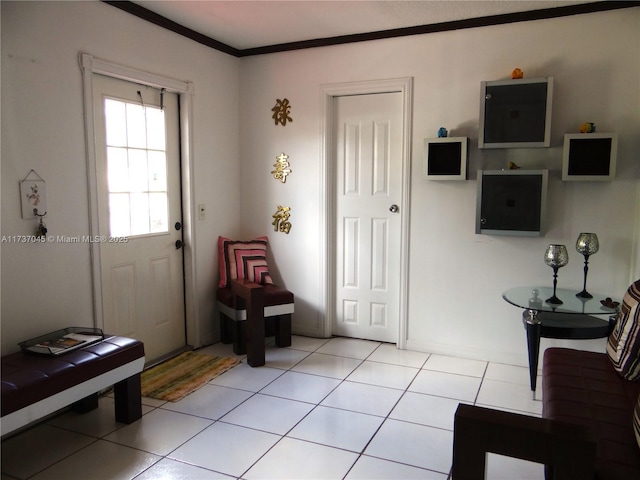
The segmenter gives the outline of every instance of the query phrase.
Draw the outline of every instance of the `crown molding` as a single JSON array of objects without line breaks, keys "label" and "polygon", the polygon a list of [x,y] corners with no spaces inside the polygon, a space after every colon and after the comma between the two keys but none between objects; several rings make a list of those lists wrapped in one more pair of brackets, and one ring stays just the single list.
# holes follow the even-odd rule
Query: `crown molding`
[{"label": "crown molding", "polygon": [[147,21],[209,47],[238,58],[296,50],[376,40],[464,29],[492,26],[505,24],[547,19],[613,10],[640,6],[640,1],[602,1],[520,12],[467,19],[364,33],[330,37],[243,49],[238,49],[186,27],[130,1],[101,0],[102,2],[113,6]]}]

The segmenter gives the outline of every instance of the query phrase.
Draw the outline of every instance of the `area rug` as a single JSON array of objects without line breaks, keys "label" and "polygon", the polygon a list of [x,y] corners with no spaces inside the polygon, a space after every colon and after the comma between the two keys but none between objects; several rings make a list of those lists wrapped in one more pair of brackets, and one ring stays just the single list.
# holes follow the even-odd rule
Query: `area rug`
[{"label": "area rug", "polygon": [[193,352],[186,352],[178,356],[142,372],[141,376],[142,388],[142,396],[168,401],[175,402],[183,398],[201,387],[211,380],[238,364],[239,360],[235,358],[225,357],[216,357],[201,353]]}]

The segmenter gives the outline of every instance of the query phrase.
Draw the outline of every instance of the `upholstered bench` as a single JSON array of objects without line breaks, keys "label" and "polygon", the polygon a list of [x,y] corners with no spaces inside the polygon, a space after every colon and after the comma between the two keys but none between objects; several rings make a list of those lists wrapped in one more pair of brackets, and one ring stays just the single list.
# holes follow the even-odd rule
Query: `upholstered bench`
[{"label": "upholstered bench", "polygon": [[21,351],[1,357],[1,434],[5,435],[13,431],[70,405],[77,411],[86,412],[98,406],[98,392],[113,385],[115,398],[115,418],[117,422],[130,423],[142,416],[140,374],[144,367],[145,360],[143,343],[137,340],[116,336],[106,336],[102,341],[58,356],[46,356]]},{"label": "upholstered bench", "polygon": [[[294,311],[294,294],[289,291],[274,284],[261,284],[264,304],[265,337],[275,336],[275,342],[278,347],[286,347],[291,345],[291,315]],[[247,353],[246,334],[246,323],[247,315],[246,306],[243,300],[234,294],[231,287],[217,289],[217,302],[220,314],[221,341],[226,344],[233,343],[234,354],[241,355]]]}]

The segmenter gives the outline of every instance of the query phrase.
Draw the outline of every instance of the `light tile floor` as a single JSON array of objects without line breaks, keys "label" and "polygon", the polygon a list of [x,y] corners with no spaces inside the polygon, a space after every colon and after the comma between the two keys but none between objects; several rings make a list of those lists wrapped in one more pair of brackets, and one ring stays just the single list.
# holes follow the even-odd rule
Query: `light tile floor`
[{"label": "light tile floor", "polygon": [[[318,339],[294,336],[292,347],[283,349],[268,345],[265,367],[251,368],[244,362],[180,401],[172,403],[143,398],[143,419],[126,426],[113,420],[113,398],[108,394],[100,398],[98,409],[83,415],[67,411],[2,442],[2,480],[16,479],[51,480],[134,479],[138,480],[281,479],[407,479],[448,480],[452,461],[453,415],[459,403],[463,402],[539,416],[542,402],[531,399],[526,368],[396,349],[394,345],[346,338]],[[542,480],[543,466],[490,454],[487,479]],[[218,356],[233,356],[231,346],[217,344],[201,350]]]}]

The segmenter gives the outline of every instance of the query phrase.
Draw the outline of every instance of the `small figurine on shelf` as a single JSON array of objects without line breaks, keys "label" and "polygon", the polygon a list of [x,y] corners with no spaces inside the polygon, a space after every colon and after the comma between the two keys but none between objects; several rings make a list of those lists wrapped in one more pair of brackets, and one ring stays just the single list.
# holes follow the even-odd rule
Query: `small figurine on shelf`
[{"label": "small figurine on shelf", "polygon": [[511,161],[510,160],[508,164],[509,170],[516,170],[522,168],[515,163],[516,162]]},{"label": "small figurine on shelf", "polygon": [[585,122],[580,125],[579,129],[580,133],[595,133],[596,129],[596,125],[593,123],[589,122]]},{"label": "small figurine on shelf", "polygon": [[448,132],[446,128],[442,127],[441,126],[437,132],[438,139],[439,138],[444,138],[448,136]]},{"label": "small figurine on shelf", "polygon": [[525,76],[524,75],[523,71],[519,68],[515,68],[512,72],[511,74],[511,78],[514,79],[521,79]]}]

